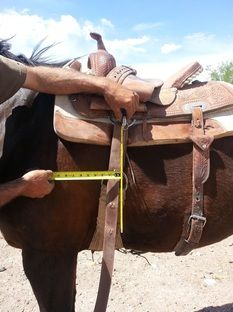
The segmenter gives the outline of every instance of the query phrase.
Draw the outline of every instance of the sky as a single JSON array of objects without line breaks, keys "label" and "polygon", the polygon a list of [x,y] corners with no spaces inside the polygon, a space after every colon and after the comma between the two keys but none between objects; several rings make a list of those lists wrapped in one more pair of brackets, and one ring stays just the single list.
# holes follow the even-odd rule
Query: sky
[{"label": "sky", "polygon": [[102,35],[105,45],[109,52],[115,56],[118,65],[128,65],[136,69],[140,77],[165,79],[185,65],[192,61],[198,61],[205,67],[209,65],[214,67],[225,61],[233,59],[233,0],[225,0],[217,1],[211,0],[167,1],[145,0],[128,0],[109,1],[87,0],[83,1],[75,0],[0,0],[0,39],[11,38],[12,50],[15,54],[22,53],[29,57],[34,47],[43,39],[43,46],[58,43],[46,54],[57,60],[61,60],[86,55],[96,50],[96,43],[88,35],[92,31],[98,32]]}]

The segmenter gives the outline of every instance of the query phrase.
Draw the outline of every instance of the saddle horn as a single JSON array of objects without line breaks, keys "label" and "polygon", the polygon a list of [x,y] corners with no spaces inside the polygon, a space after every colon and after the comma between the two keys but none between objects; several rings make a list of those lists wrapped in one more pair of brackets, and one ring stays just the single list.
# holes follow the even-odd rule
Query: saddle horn
[{"label": "saddle horn", "polygon": [[103,42],[102,37],[100,34],[93,32],[90,33],[91,38],[97,41],[97,46],[98,50],[103,50],[107,51]]},{"label": "saddle horn", "polygon": [[103,42],[102,37],[100,34],[93,32],[90,33],[91,38],[97,41],[97,47],[98,51],[94,53],[91,53],[88,58],[88,68],[91,69],[91,74],[98,76],[107,76],[108,73],[115,67],[116,67],[116,62],[114,57],[107,51]]}]

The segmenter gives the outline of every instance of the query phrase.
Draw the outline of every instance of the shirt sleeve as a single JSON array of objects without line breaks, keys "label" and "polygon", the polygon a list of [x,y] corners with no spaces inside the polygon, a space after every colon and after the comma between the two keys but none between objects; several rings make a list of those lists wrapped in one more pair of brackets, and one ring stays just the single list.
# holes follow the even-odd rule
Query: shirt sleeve
[{"label": "shirt sleeve", "polygon": [[26,66],[23,64],[19,62],[14,61],[2,56],[0,56],[0,103],[2,103],[8,99],[16,93],[22,86],[25,81],[26,77]]}]

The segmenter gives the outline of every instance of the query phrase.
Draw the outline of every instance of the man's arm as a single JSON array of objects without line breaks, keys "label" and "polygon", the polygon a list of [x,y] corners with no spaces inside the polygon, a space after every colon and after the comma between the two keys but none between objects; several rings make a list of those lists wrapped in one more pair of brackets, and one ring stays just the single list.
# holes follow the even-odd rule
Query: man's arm
[{"label": "man's arm", "polygon": [[34,170],[27,173],[20,178],[0,185],[0,208],[12,200],[19,196],[24,196],[34,198],[41,198],[48,194],[53,190],[54,184],[48,181],[52,174],[52,171],[48,170]]},{"label": "man's arm", "polygon": [[124,109],[127,113],[129,119],[135,112],[139,99],[138,95],[134,92],[121,86],[107,78],[94,76],[79,72],[73,69],[61,68],[54,68],[42,66],[37,66],[35,67],[27,67],[27,72],[26,79],[23,85],[23,87],[37,91],[52,94],[62,95],[76,93],[89,93],[103,95],[108,104],[114,112],[117,119],[121,119],[121,109]]}]

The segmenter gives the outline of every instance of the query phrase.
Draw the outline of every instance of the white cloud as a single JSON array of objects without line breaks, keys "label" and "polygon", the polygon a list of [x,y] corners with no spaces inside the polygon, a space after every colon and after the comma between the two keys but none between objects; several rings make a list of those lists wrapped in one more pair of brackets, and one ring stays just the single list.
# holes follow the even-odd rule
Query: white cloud
[{"label": "white cloud", "polygon": [[161,27],[162,25],[162,23],[140,23],[138,24],[132,27],[134,28],[131,28],[135,31],[143,31],[153,29],[157,29]]},{"label": "white cloud", "polygon": [[170,53],[178,50],[182,48],[182,47],[183,46],[172,43],[166,43],[168,44],[164,44],[161,48],[161,53],[165,54],[169,54]]},{"label": "white cloud", "polygon": [[117,59],[122,60],[133,52],[144,52],[144,44],[151,40],[146,35],[138,38],[131,38],[123,40],[107,40],[105,35],[115,27],[110,20],[103,18],[96,24],[89,20],[86,20],[82,22],[79,21],[71,15],[63,15],[55,19],[43,17],[35,14],[31,14],[27,9],[20,12],[13,10],[6,11],[0,12],[0,35],[2,39],[10,38],[15,35],[15,37],[11,40],[12,46],[12,51],[15,53],[22,53],[29,57],[34,48],[41,39],[46,38],[46,40],[42,45],[49,45],[55,42],[61,43],[53,47],[49,52],[50,56],[60,60],[75,57],[86,54],[96,50],[96,42],[90,38],[89,33],[93,31],[100,33],[103,36],[104,42],[107,48]]},{"label": "white cloud", "polygon": [[[25,53],[28,57],[36,44],[43,38],[47,37],[48,44],[56,42],[66,42],[66,44],[61,44],[53,49],[57,53],[60,49],[60,56],[67,57],[69,53],[68,49],[75,46],[74,42],[80,41],[80,38],[84,36],[84,29],[76,19],[69,15],[64,15],[57,19],[45,19],[37,15],[30,15],[27,11],[17,12],[13,10],[0,13],[0,35],[3,39],[15,36],[11,41],[12,43],[12,50],[16,53]],[[73,42],[71,44],[68,40],[73,38]],[[70,50],[70,54],[72,54],[72,50]],[[81,47],[80,51],[82,51]]]},{"label": "white cloud", "polygon": [[156,79],[161,79],[165,81],[168,77],[176,73],[183,67],[192,62],[197,61],[203,66],[204,71],[196,78],[203,81],[210,79],[209,78],[209,73],[205,70],[208,65],[210,65],[214,67],[219,65],[225,61],[232,61],[233,57],[232,58],[233,52],[233,43],[226,52],[224,49],[220,52],[205,54],[200,53],[198,54],[188,55],[177,58],[169,58],[165,61],[160,62],[142,63],[135,63],[131,66],[136,69],[139,77],[143,78]]},{"label": "white cloud", "polygon": [[149,79],[160,79],[164,80],[169,77],[170,74],[175,73],[178,69],[176,64],[174,63],[167,62],[161,63],[154,62],[154,63],[147,64],[149,63],[139,64],[134,64],[133,66],[137,71],[138,76],[142,78]]},{"label": "white cloud", "polygon": [[[119,39],[111,40],[106,40],[105,43],[107,44],[105,44],[109,52],[113,54],[116,57],[117,61],[125,63],[124,62],[124,60],[132,55],[132,52],[134,55],[138,53],[139,54],[145,53],[146,50],[144,45],[150,41],[150,37],[146,36],[141,36],[143,37],[135,38],[130,38],[123,40],[117,40]],[[132,59],[129,60],[132,61]]]},{"label": "white cloud", "polygon": [[[160,79],[164,81],[177,72],[183,67],[190,63],[191,61],[195,61],[195,59],[187,59],[185,60],[173,61],[159,62],[161,63],[156,62],[148,64],[147,63],[141,64],[134,64],[133,66],[137,71],[138,76],[142,78],[149,79]],[[206,73],[203,74],[205,75],[199,76],[198,78],[199,80],[199,77],[203,80],[207,80]]]},{"label": "white cloud", "polygon": [[204,42],[212,40],[215,36],[214,34],[207,34],[200,32],[196,33],[193,33],[185,36],[185,39],[190,41],[196,43]]},{"label": "white cloud", "polygon": [[0,38],[3,39],[14,37],[11,41],[12,45],[12,51],[15,53],[23,53],[29,57],[33,49],[42,38],[47,38],[45,45],[49,45],[55,42],[61,43],[49,51],[59,59],[64,59],[68,57],[76,57],[88,53],[96,47],[96,43],[90,38],[89,33],[92,31],[98,32],[104,35],[107,30],[114,27],[110,20],[102,18],[97,25],[87,20],[81,23],[71,15],[63,15],[56,19],[48,18],[44,18],[41,16],[34,14],[30,14],[28,10],[24,9],[23,11],[19,12],[12,10],[0,12]]},{"label": "white cloud", "polygon": [[101,24],[104,26],[106,26],[110,28],[114,28],[114,26],[111,21],[105,18],[102,18],[101,20]]},{"label": "white cloud", "polygon": [[[26,9],[20,12],[12,10],[4,11],[0,11],[0,38],[4,39],[15,36],[11,41],[12,45],[12,51],[15,53],[23,53],[27,56],[30,56],[33,49],[41,39],[47,37],[46,41],[43,46],[49,45],[55,42],[61,42],[57,46],[50,50],[47,55],[59,60],[75,57],[86,54],[96,50],[96,42],[90,38],[89,33],[91,31],[99,32],[103,37],[106,48],[115,56],[118,65],[125,64],[136,68],[141,76],[148,78],[160,78],[164,79],[191,61],[198,61],[205,66],[208,65],[216,65],[222,61],[232,59],[233,51],[233,44],[231,39],[216,38],[212,35],[201,33],[188,34],[183,40],[180,45],[170,42],[164,44],[159,52],[158,42],[149,36],[132,37],[122,40],[120,39],[110,40],[108,35],[116,32],[115,25],[109,20],[103,17],[96,24],[89,20],[80,21],[70,15],[63,15],[55,19],[51,18],[47,18],[31,13]],[[138,24],[138,29],[142,29],[157,24]],[[180,49],[180,53],[171,53]]]}]

